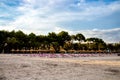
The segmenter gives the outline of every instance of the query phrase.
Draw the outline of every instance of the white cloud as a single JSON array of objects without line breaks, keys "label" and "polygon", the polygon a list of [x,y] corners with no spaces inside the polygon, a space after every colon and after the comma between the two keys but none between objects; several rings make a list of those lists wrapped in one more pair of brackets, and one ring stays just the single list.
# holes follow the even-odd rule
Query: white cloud
[{"label": "white cloud", "polygon": [[115,28],[113,29],[100,30],[100,29],[87,30],[73,31],[67,31],[71,34],[82,33],[86,38],[95,37],[101,38],[102,39],[107,43],[109,43],[120,42],[120,34],[119,36],[120,32],[120,28]]},{"label": "white cloud", "polygon": [[[119,29],[115,29],[103,30],[95,29],[91,31],[91,30],[73,31],[71,31],[67,29],[63,26],[61,26],[65,28],[60,28],[62,27],[57,24],[60,22],[69,21],[78,20],[83,21],[97,19],[100,17],[108,16],[116,11],[120,11],[120,7],[119,3],[115,2],[108,5],[103,4],[101,5],[94,5],[87,3],[85,3],[85,0],[79,0],[79,3],[73,5],[73,1],[65,0],[24,0],[22,5],[18,6],[19,7],[12,9],[14,8],[8,8],[8,6],[4,5],[6,7],[11,10],[16,11],[19,13],[21,13],[21,15],[14,17],[15,19],[14,21],[10,22],[6,25],[2,26],[0,26],[0,29],[9,30],[21,30],[27,33],[33,32],[37,34],[47,34],[48,32],[52,32],[52,31],[57,33],[63,30],[67,31],[71,33],[75,33],[79,32],[83,33],[86,37],[98,37],[102,38],[106,41],[113,42],[116,40],[116,37],[120,38],[120,36],[119,35],[112,37],[111,37],[115,32],[120,33],[117,31],[120,31]],[[0,14],[1,16],[5,16],[9,14],[2,15],[4,14]],[[74,8],[77,8],[76,12],[75,10],[74,12]],[[73,9],[68,8],[71,7],[73,8]],[[1,19],[0,22],[2,22]],[[105,38],[108,37],[107,39]]]}]

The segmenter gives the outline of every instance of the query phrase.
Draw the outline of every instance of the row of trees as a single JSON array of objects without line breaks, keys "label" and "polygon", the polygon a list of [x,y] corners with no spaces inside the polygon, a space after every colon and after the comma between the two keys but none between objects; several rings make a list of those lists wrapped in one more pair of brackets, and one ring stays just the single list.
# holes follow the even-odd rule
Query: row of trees
[{"label": "row of trees", "polygon": [[[49,50],[52,46],[56,52],[59,52],[60,51],[60,47],[61,47],[67,51],[70,50],[96,50],[113,51],[117,51],[118,53],[120,46],[120,44],[106,44],[102,39],[98,38],[88,38],[86,39],[84,35],[80,33],[79,33],[75,35],[69,35],[69,33],[65,31],[61,31],[61,32],[57,34],[53,32],[49,33],[47,34],[49,35],[35,35],[34,33],[30,33],[29,35],[26,34],[21,31],[14,31],[8,32],[10,31],[6,31],[2,30],[4,31],[0,31],[0,52],[4,52],[3,51],[7,53],[11,52],[12,48],[13,49],[17,50],[18,49],[20,50],[24,48],[24,49],[28,50],[32,48],[32,49],[36,49]],[[78,41],[76,44],[75,41]]]}]

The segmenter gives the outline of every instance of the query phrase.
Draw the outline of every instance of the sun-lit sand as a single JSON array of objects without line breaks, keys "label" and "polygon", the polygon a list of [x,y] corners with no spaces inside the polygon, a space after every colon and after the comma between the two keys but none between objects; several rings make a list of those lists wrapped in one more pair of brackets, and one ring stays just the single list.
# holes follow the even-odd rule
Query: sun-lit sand
[{"label": "sun-lit sand", "polygon": [[16,56],[14,55],[0,54],[0,80],[120,80],[120,58],[119,56],[101,57],[88,57],[70,58],[48,58],[34,57]]}]

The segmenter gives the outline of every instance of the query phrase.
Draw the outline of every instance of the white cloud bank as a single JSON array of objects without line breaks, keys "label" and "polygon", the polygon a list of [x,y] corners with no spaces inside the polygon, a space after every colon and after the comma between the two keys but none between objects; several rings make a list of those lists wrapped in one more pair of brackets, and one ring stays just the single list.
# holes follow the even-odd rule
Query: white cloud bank
[{"label": "white cloud bank", "polygon": [[69,31],[70,34],[83,33],[81,34],[85,35],[86,38],[95,37],[101,38],[102,39],[107,43],[113,43],[118,42],[116,43],[120,42],[120,28],[116,28],[112,29],[100,30],[99,29],[87,30],[73,31]]},{"label": "white cloud bank", "polygon": [[[71,31],[63,26],[62,27],[57,24],[60,22],[76,20],[91,20],[96,19],[100,17],[107,16],[115,12],[120,10],[120,4],[116,2],[114,2],[108,5],[102,4],[97,5],[93,5],[88,3],[85,3],[85,0],[81,0],[76,4],[72,3],[74,2],[74,0],[68,1],[70,0],[23,0],[23,1],[22,5],[18,6],[15,10],[16,11],[21,14],[21,15],[14,17],[14,21],[11,21],[5,25],[0,25],[0,29],[2,30],[2,29],[11,31],[12,30],[21,30],[27,33],[33,32],[37,34],[46,34],[49,32],[55,32],[57,33],[63,30],[67,31],[71,33],[75,33],[79,32],[83,33],[86,37],[99,37],[103,39],[107,42],[116,42],[120,41],[120,28],[111,29],[107,30],[87,30],[75,31]],[[70,9],[73,8],[72,10]],[[78,10],[73,10],[76,9]],[[0,22],[2,22],[1,20]]]}]

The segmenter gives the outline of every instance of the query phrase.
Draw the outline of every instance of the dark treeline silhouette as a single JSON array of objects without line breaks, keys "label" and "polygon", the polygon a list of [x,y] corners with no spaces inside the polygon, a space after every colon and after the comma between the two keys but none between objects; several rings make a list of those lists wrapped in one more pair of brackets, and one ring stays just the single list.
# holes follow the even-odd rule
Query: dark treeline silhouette
[{"label": "dark treeline silhouette", "polygon": [[[49,33],[46,35],[36,35],[33,33],[28,34],[28,35],[23,32],[19,30],[20,31],[10,31],[12,32],[2,30],[1,32],[0,30],[0,53],[11,53],[12,50],[32,50],[30,49],[37,50],[47,50],[54,49],[56,53],[57,52],[61,52],[61,49],[65,50],[67,52],[72,51],[70,52],[75,51],[96,51],[113,52],[120,52],[120,43],[108,44],[105,43],[102,39],[98,38],[88,38],[86,39],[84,35],[80,33],[73,35],[69,35],[69,33],[65,31],[62,31],[57,34],[53,32]],[[79,42],[76,42],[77,41]]]}]

